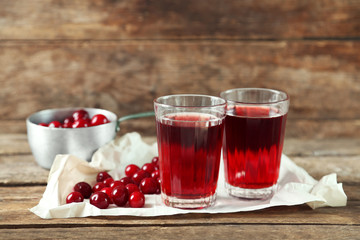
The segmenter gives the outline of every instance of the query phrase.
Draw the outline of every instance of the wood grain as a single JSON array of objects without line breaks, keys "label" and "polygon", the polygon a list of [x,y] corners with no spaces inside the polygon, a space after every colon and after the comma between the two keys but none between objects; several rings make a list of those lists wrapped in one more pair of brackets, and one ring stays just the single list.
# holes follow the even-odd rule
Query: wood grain
[{"label": "wood grain", "polygon": [[34,186],[0,187],[1,198],[0,207],[0,229],[8,226],[19,227],[38,227],[42,225],[50,225],[54,224],[61,225],[71,225],[75,224],[82,227],[91,225],[93,226],[109,224],[121,227],[132,227],[138,225],[149,226],[153,225],[164,226],[193,225],[210,224],[210,225],[229,224],[314,224],[318,225],[323,224],[335,225],[340,224],[355,225],[360,223],[360,212],[359,205],[360,195],[359,186],[352,185],[348,185],[346,189],[349,193],[348,195],[349,199],[346,207],[332,208],[331,207],[319,208],[314,210],[305,204],[296,206],[288,206],[274,207],[261,210],[235,213],[213,214],[192,214],[150,217],[120,216],[108,216],[81,218],[55,219],[49,220],[42,219],[29,211],[29,209],[37,205],[46,186]]},{"label": "wood grain", "polygon": [[[120,235],[122,239],[176,239],[205,239],[220,239],[227,235],[231,239],[239,239],[239,236],[255,239],[322,239],[357,239],[360,226],[348,226],[344,225],[336,226],[316,226],[302,225],[298,226],[288,225],[249,225],[245,224],[243,225],[223,225],[210,227],[206,226],[179,226],[175,228],[169,227],[149,227],[137,226],[134,228],[121,228],[114,226],[63,228],[65,229],[51,228],[35,229],[31,228],[27,229],[0,229],[0,237],[8,239],[27,239],[31,238],[44,239],[81,239],[88,238],[101,239],[118,238]],[[134,233],[137,232],[141,232],[141,237]],[[104,233],[106,230],[106,236]]]},{"label": "wood grain", "polygon": [[347,0],[342,1],[332,0],[320,0],[316,1],[306,0],[287,1],[275,0],[238,1],[234,0],[199,0],[195,1],[187,0],[181,1],[161,0],[157,1],[151,0],[120,1],[102,0],[93,1],[79,0],[74,1],[58,0],[49,1],[43,0],[17,0],[11,1],[1,0],[0,5],[0,14],[2,18],[0,25],[0,39],[138,39],[199,39],[203,38],[220,39],[271,39],[294,38],[333,38],[360,37],[360,24],[359,20],[360,6],[359,1]]},{"label": "wood grain", "polygon": [[[178,42],[119,42],[115,41],[99,42],[88,41],[78,42],[50,42],[46,41],[28,42],[16,42],[6,41],[0,43],[0,64],[5,67],[0,69],[0,83],[2,87],[0,94],[0,100],[3,104],[0,119],[5,120],[23,119],[37,110],[48,108],[76,106],[87,106],[105,108],[115,112],[120,116],[132,113],[151,110],[153,106],[152,100],[158,96],[183,92],[217,95],[223,90],[238,87],[262,87],[273,88],[287,91],[291,97],[291,104],[289,116],[289,126],[293,119],[323,121],[327,120],[350,121],[350,130],[359,129],[360,112],[353,109],[360,109],[359,53],[360,45],[357,41],[318,41],[312,42],[294,41],[264,42],[228,42],[224,41]],[[300,130],[296,133],[300,136],[327,136],[326,132],[317,133],[312,127],[300,123]],[[340,124],[337,128],[329,128],[330,135],[342,134]]]}]

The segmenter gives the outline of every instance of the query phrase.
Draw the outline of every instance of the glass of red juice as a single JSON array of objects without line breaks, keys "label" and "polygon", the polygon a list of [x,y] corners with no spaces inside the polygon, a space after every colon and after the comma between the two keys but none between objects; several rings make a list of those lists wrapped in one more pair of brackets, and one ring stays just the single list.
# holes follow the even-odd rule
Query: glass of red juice
[{"label": "glass of red juice", "polygon": [[221,153],[224,123],[226,108],[226,101],[218,97],[204,95],[184,94],[159,97],[154,100],[154,105],[156,118],[157,134],[160,168],[161,192],[162,199],[165,205],[178,208],[189,209],[199,209],[211,206],[216,201],[216,192]]},{"label": "glass of red juice", "polygon": [[225,121],[223,147],[223,155],[225,174],[225,186],[229,195],[241,198],[252,199],[266,199],[271,197],[275,191],[279,173],[285,130],[287,115],[289,107],[289,96],[284,92],[269,89],[255,88],[241,88],[224,91],[220,94],[223,99],[227,100],[227,107]]}]

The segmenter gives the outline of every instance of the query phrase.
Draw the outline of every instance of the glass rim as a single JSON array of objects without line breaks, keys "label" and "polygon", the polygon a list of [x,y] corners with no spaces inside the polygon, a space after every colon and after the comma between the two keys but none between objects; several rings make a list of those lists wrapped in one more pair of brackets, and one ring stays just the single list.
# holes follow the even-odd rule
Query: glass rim
[{"label": "glass rim", "polygon": [[[221,98],[225,99],[227,102],[231,102],[235,103],[244,104],[256,105],[261,104],[275,104],[288,101],[290,100],[290,98],[288,94],[286,92],[278,90],[265,88],[233,88],[235,89],[231,89],[224,91],[223,90],[220,94]],[[244,91],[242,92],[254,90],[266,92],[271,92],[277,94],[284,94],[285,96],[285,98],[280,100],[275,101],[257,102],[249,102],[234,100],[230,100],[225,98],[224,95],[225,94],[232,92],[239,91]]]},{"label": "glass rim", "polygon": [[[168,107],[185,108],[210,108],[215,107],[226,106],[227,102],[226,100],[220,97],[208,95],[198,94],[174,94],[172,95],[167,95],[156,98],[153,102],[157,105],[160,105],[164,107]],[[168,99],[173,97],[205,97],[207,98],[220,100],[223,103],[205,105],[201,105],[187,106],[171,104],[163,103],[159,102],[160,99]]]}]

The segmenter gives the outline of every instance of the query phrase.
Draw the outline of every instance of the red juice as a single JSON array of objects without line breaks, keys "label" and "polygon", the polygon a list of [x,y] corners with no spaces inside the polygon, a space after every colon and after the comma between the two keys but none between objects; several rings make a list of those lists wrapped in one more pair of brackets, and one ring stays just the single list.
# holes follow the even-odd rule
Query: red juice
[{"label": "red juice", "polygon": [[178,113],[164,116],[157,120],[157,130],[160,164],[161,184],[162,192],[168,196],[185,199],[194,199],[203,198],[211,196],[215,193],[217,184],[223,133],[223,120],[209,114],[191,113]]},{"label": "red juice", "polygon": [[225,119],[224,144],[223,157],[224,155],[225,178],[226,182],[233,186],[241,188],[254,189],[268,188],[276,184],[279,174],[279,170],[284,138],[286,120],[287,114],[283,115],[279,115],[276,109],[268,107],[244,107],[236,106],[229,113],[229,109]]}]

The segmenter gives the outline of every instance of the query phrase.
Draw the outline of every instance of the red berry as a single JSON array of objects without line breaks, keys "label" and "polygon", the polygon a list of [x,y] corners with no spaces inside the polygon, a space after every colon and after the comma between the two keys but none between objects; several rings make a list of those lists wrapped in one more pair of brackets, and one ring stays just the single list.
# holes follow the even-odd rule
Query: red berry
[{"label": "red berry", "polygon": [[108,187],[110,187],[110,184],[115,181],[114,180],[113,178],[108,178],[104,180],[103,183]]},{"label": "red berry", "polygon": [[118,186],[122,185],[123,186],[127,185],[122,182],[118,180],[115,181],[114,181],[110,183],[110,187],[113,189]]},{"label": "red berry", "polygon": [[83,202],[84,198],[82,194],[79,192],[72,192],[67,196],[66,201],[67,204],[74,202]]},{"label": "red berry", "polygon": [[104,188],[103,188],[99,191],[102,192],[103,192],[107,194],[109,198],[110,202],[109,200],[109,204],[113,203],[111,195],[112,191],[112,188],[110,187],[106,187]]},{"label": "red berry", "polygon": [[73,189],[76,192],[78,192],[82,194],[84,198],[88,198],[90,197],[92,193],[92,189],[90,185],[88,183],[84,182],[80,182],[76,184]]},{"label": "red berry", "polygon": [[135,172],[136,173],[139,169],[140,171],[140,168],[138,166],[134,164],[131,164],[129,165],[125,168],[125,174],[126,176],[131,178]]},{"label": "red berry", "polygon": [[72,125],[72,128],[79,128],[88,127],[89,125],[89,124],[88,120],[84,119],[78,119],[80,120],[76,120]]},{"label": "red berry", "polygon": [[102,182],[106,179],[108,178],[112,178],[112,176],[108,174],[108,173],[104,171],[105,172],[100,172],[97,174],[96,181],[98,182]]},{"label": "red berry", "polygon": [[94,115],[91,120],[91,126],[95,126],[108,123],[110,122],[107,118],[107,117],[101,114],[96,114],[98,115]]},{"label": "red berry", "polygon": [[127,203],[129,195],[127,189],[123,186],[122,185],[114,188],[111,193],[111,197],[114,203],[118,206],[123,206]]},{"label": "red berry", "polygon": [[133,182],[137,185],[139,185],[142,179],[147,178],[145,177],[149,177],[151,176],[150,173],[147,172],[143,170],[139,170],[139,171],[135,173],[132,177]]},{"label": "red berry", "polygon": [[72,128],[73,123],[64,123],[63,125],[62,123],[62,128]]},{"label": "red berry", "polygon": [[110,202],[110,199],[106,193],[102,192],[96,192],[92,194],[90,198],[90,204],[91,204],[101,209],[105,209],[109,206]]},{"label": "red berry", "polygon": [[155,194],[158,188],[158,186],[157,181],[153,178],[144,178],[141,182],[139,186],[140,191],[145,194]]},{"label": "red berry", "polygon": [[142,170],[143,170],[149,173],[150,175],[155,169],[155,165],[151,163],[146,163],[142,166]]},{"label": "red berry", "polygon": [[37,125],[41,126],[48,127],[48,124],[44,123],[40,123]]},{"label": "red berry", "polygon": [[119,181],[123,183],[125,185],[126,185],[130,183],[134,183],[132,179],[128,177],[124,177],[119,180]]},{"label": "red berry", "polygon": [[126,185],[126,189],[128,190],[129,195],[134,192],[139,191],[140,191],[138,186],[136,184],[130,183]]},{"label": "red berry", "polygon": [[161,180],[162,179],[158,178],[155,180],[157,181],[157,185],[158,189],[157,188],[156,194],[160,194],[161,192]]},{"label": "red berry", "polygon": [[151,162],[155,165],[159,165],[159,157],[156,156],[155,158],[154,156]]},{"label": "red berry", "polygon": [[65,118],[63,122],[63,124],[73,123],[74,122],[74,118],[71,116],[66,118]]},{"label": "red berry", "polygon": [[55,128],[61,128],[62,125],[61,124],[59,121],[53,121],[49,123],[48,127]]},{"label": "red berry", "polygon": [[75,111],[72,116],[75,122],[76,121],[80,119],[85,119],[89,118],[89,115],[87,111],[83,109],[82,109]]},{"label": "red berry", "polygon": [[140,208],[144,206],[145,202],[145,197],[143,193],[139,192],[134,192],[130,195],[129,199],[129,203],[130,207],[135,208]]},{"label": "red berry", "polygon": [[156,179],[160,177],[160,171],[158,170],[156,170],[152,172],[151,175],[152,178]]},{"label": "red berry", "polygon": [[106,187],[106,186],[103,182],[99,182],[95,184],[92,189],[94,193],[101,190],[102,189]]}]

